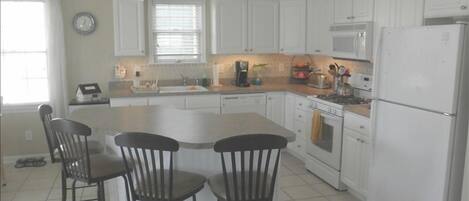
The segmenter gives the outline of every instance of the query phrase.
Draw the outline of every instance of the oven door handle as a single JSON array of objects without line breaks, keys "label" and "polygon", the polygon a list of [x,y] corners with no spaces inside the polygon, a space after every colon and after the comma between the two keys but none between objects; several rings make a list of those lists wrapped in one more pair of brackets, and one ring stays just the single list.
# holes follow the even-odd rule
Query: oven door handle
[{"label": "oven door handle", "polygon": [[321,114],[320,113],[321,117],[332,119],[337,120],[341,121],[339,120],[342,118],[334,115],[328,114],[328,113],[318,109],[314,109],[313,112],[319,111]]}]

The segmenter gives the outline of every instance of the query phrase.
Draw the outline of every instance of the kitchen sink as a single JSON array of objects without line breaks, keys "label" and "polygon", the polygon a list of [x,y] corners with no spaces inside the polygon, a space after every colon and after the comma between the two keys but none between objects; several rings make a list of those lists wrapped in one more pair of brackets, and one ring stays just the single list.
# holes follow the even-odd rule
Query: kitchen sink
[{"label": "kitchen sink", "polygon": [[191,86],[165,86],[159,87],[159,93],[176,93],[193,92],[203,92],[208,91],[208,89],[204,87],[195,85]]}]

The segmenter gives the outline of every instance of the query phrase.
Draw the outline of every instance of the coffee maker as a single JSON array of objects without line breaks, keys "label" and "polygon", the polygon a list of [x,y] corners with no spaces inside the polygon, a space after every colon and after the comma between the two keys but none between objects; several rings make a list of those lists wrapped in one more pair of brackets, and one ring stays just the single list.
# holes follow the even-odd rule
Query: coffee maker
[{"label": "coffee maker", "polygon": [[249,87],[250,85],[248,81],[248,69],[249,63],[246,61],[236,61],[235,64],[235,85],[239,87]]}]

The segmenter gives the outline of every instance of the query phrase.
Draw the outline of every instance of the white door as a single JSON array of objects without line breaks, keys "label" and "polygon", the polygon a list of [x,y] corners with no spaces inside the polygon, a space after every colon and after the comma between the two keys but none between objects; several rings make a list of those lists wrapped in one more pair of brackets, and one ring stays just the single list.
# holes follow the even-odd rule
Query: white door
[{"label": "white door", "polygon": [[425,17],[429,18],[440,17],[461,16],[469,15],[469,0],[426,0],[425,5]]},{"label": "white door", "polygon": [[463,26],[459,25],[447,25],[443,26],[433,26],[406,28],[385,29],[383,36],[383,42],[381,46],[381,53],[378,59],[378,67],[375,71],[377,80],[375,87],[377,91],[375,95],[380,99],[413,106],[430,110],[452,114],[456,113],[456,98],[458,94],[457,87],[459,80],[460,69],[459,67],[462,54],[460,54],[460,45],[462,44]]},{"label": "white door", "polygon": [[333,1],[329,0],[308,0],[307,3],[307,52],[311,54],[321,54],[326,55],[332,53],[332,35],[330,31],[330,27],[333,23]]},{"label": "white door", "polygon": [[337,23],[345,23],[352,22],[353,14],[353,0],[334,0],[334,22]]},{"label": "white door", "polygon": [[289,130],[292,131],[294,131],[294,118],[296,106],[295,103],[295,95],[288,93],[287,94],[285,98],[285,118],[284,127]]},{"label": "white door", "polygon": [[358,190],[359,186],[360,176],[360,154],[361,144],[358,137],[360,135],[353,131],[348,129],[344,129],[342,153],[341,179],[343,183],[347,185],[350,189]]},{"label": "white door", "polygon": [[370,142],[366,139],[365,141],[362,137],[361,141],[360,157],[359,162],[360,160],[360,172],[359,174],[361,179],[360,180],[360,186],[359,190],[362,195],[366,197],[368,195],[368,191],[369,167],[370,147]]},{"label": "white door", "polygon": [[374,110],[373,121],[373,132],[375,135],[372,144],[368,198],[371,201],[443,201],[446,196],[447,182],[447,175],[449,175],[450,149],[450,142],[452,138],[452,130],[454,123],[454,119],[448,116],[384,102],[376,101],[373,106]]},{"label": "white door", "polygon": [[306,50],[306,0],[281,0],[280,3],[280,53],[304,54]]},{"label": "white door", "polygon": [[269,93],[267,96],[266,113],[266,117],[272,121],[279,125],[284,126],[284,121],[285,121],[284,117],[285,107],[285,97],[284,93]]},{"label": "white door", "polygon": [[249,53],[277,53],[278,51],[279,37],[278,39],[279,27],[279,4],[278,0],[248,0],[248,7],[249,10],[248,15],[248,25],[249,23],[248,35]]},{"label": "white door", "polygon": [[372,21],[373,19],[374,0],[353,0],[353,14],[352,19],[353,17],[353,22],[365,22]]},{"label": "white door", "polygon": [[240,53],[248,53],[247,27],[247,0],[215,0],[214,3],[215,3],[214,10],[212,10],[212,17],[214,17],[215,21],[212,28],[215,29],[211,32],[213,33],[212,50],[215,54]]},{"label": "white door", "polygon": [[144,1],[126,0],[113,0],[114,33],[114,46],[115,56],[145,56],[145,36],[144,32],[145,28],[144,23]]}]

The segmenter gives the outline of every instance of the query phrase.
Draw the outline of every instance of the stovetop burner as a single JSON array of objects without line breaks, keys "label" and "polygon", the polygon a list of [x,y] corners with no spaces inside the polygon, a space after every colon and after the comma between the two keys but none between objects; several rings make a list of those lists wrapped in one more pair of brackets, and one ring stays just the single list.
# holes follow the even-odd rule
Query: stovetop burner
[{"label": "stovetop burner", "polygon": [[359,97],[351,96],[330,95],[329,95],[322,95],[315,97],[319,99],[342,105],[350,105],[361,104],[365,104],[369,103],[369,101],[365,99]]}]

